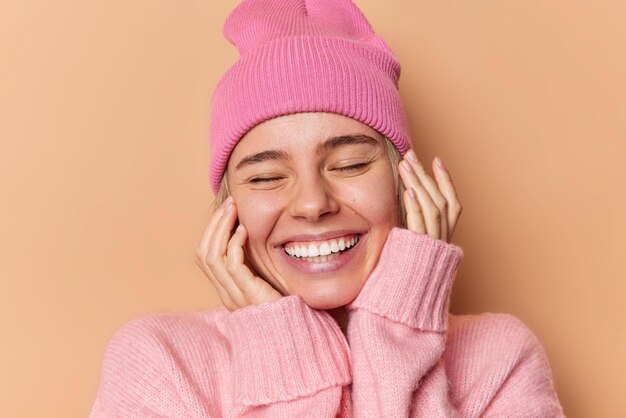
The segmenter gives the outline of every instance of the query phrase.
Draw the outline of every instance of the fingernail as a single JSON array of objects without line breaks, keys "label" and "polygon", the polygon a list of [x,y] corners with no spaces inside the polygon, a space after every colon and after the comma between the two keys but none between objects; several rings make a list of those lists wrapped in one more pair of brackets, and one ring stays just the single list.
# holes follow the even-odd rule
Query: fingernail
[{"label": "fingernail", "polygon": [[413,170],[411,166],[407,161],[403,160],[402,160],[400,164],[401,164],[402,168],[406,171],[410,173],[413,173]]},{"label": "fingernail", "polygon": [[414,162],[418,162],[418,160],[417,156],[413,150],[411,148],[406,154],[407,158],[411,161]]},{"label": "fingernail", "polygon": [[417,199],[417,196],[415,191],[412,187],[408,189],[408,193],[411,198],[415,200]]},{"label": "fingernail", "polygon": [[438,158],[440,157],[435,157],[435,162],[438,167],[444,170],[446,170],[446,168],[443,163],[441,159]]},{"label": "fingernail", "polygon": [[239,233],[243,231],[243,227],[244,228],[242,224],[239,224],[236,229],[235,232],[235,233]]}]

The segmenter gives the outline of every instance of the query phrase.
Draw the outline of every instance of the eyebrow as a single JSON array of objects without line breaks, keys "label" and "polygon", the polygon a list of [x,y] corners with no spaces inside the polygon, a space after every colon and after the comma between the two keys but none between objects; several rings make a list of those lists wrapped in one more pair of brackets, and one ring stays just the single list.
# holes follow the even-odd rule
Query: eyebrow
[{"label": "eyebrow", "polygon": [[[344,135],[331,137],[317,146],[315,151],[318,155],[346,145],[355,145],[360,144],[375,145],[380,144],[378,140],[367,135],[363,134],[356,134],[352,135]],[[245,157],[236,165],[236,169],[238,170],[246,166],[266,161],[277,160],[282,160],[287,161],[291,159],[290,155],[286,152],[281,150],[268,150]]]},{"label": "eyebrow", "polygon": [[374,145],[378,145],[379,141],[367,135],[363,134],[356,134],[354,135],[344,135],[340,136],[332,137],[328,139],[321,144],[316,147],[316,154],[319,155],[345,145],[354,145],[359,144]]},{"label": "eyebrow", "polygon": [[243,158],[236,166],[237,171],[245,166],[272,160],[290,160],[289,154],[284,151],[276,150],[268,150]]}]

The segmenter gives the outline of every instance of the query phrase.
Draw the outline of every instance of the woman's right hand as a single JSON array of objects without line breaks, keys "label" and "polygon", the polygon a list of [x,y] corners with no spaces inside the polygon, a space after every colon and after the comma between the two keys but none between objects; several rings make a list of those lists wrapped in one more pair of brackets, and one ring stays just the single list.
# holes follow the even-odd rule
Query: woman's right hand
[{"label": "woman's right hand", "polygon": [[282,295],[261,278],[255,275],[245,263],[244,245],[247,239],[247,232],[244,226],[240,224],[231,238],[231,232],[237,218],[237,210],[233,200],[230,196],[212,216],[195,253],[195,261],[214,286],[224,306],[231,311],[250,305],[269,302],[279,299]]}]

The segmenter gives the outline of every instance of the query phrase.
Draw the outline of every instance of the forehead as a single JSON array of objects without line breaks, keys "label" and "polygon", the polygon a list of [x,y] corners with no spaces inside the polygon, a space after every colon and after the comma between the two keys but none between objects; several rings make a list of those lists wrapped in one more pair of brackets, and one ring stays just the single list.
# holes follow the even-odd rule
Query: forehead
[{"label": "forehead", "polygon": [[321,112],[307,112],[287,115],[274,118],[257,125],[245,134],[235,148],[231,156],[231,160],[235,160],[249,154],[278,149],[290,152],[313,152],[317,146],[332,136],[364,134],[383,142],[383,137],[376,130],[356,120],[343,115]]}]

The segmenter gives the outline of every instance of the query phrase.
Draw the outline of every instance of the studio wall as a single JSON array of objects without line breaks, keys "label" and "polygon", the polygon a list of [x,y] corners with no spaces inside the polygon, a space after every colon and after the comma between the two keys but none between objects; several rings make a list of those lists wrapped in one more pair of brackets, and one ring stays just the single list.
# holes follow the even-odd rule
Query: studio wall
[{"label": "studio wall", "polygon": [[[220,300],[194,262],[194,251],[207,222],[212,197],[208,181],[208,131],[210,96],[223,72],[237,59],[237,51],[222,36],[222,24],[237,1],[103,1],[91,2],[25,0],[0,2],[0,323],[3,337],[0,346],[0,417],[86,417],[95,396],[103,352],[109,336],[126,321],[138,315],[160,311],[182,312],[217,307]],[[453,313],[508,312],[522,319],[542,341],[551,363],[559,396],[568,417],[626,417],[622,382],[626,371],[625,237],[626,123],[626,3],[613,1],[492,1],[465,2],[356,0],[377,32],[384,37],[402,62],[401,93],[405,103],[418,156],[428,164],[439,155],[453,175],[464,210],[452,241],[465,250],[452,297]]]}]

